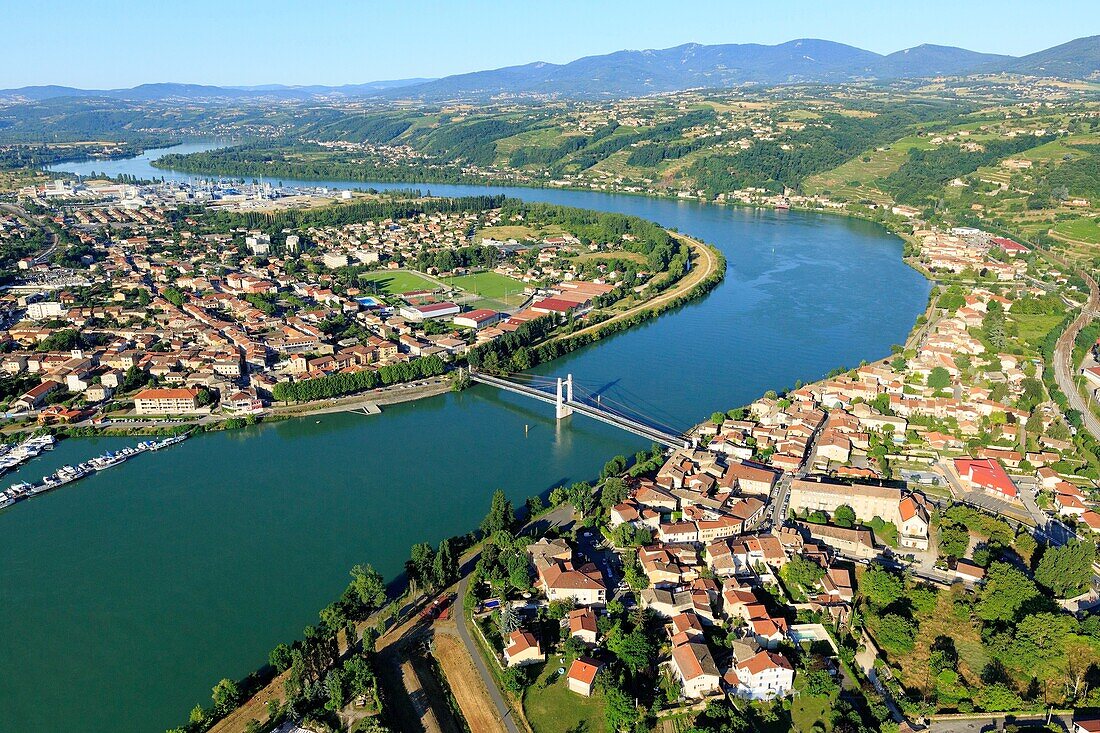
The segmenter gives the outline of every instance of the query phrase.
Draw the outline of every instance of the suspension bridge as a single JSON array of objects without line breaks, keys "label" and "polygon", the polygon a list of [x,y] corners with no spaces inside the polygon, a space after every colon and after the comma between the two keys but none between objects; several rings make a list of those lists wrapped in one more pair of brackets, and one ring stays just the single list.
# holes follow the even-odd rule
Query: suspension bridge
[{"label": "suspension bridge", "polygon": [[469,376],[472,381],[555,405],[555,418],[560,420],[576,413],[604,422],[670,448],[691,448],[694,444],[693,439],[669,426],[660,423],[632,407],[585,388],[574,381],[572,374],[563,377],[548,377],[523,373],[511,373],[505,376],[485,373],[470,368]]}]

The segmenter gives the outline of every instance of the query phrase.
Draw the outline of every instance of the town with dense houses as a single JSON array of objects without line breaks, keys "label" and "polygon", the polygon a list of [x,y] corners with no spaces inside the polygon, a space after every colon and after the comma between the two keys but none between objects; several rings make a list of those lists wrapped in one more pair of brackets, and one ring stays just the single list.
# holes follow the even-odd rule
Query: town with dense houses
[{"label": "town with dense houses", "polygon": [[[28,191],[28,206],[50,206],[50,236],[70,242],[73,264],[30,255],[20,259],[2,301],[7,326],[2,368],[14,390],[6,396],[8,425],[99,426],[163,418],[210,421],[267,416],[280,388],[329,377],[421,365],[386,382],[441,375],[444,365],[537,319],[582,319],[600,299],[618,298],[628,289],[632,297],[643,301],[656,273],[617,252],[636,239],[627,232],[619,242],[582,241],[559,227],[532,228],[521,213],[503,215],[500,208],[415,213],[405,218],[386,216],[345,224],[284,228],[274,234],[255,228],[208,223],[218,213],[186,202],[201,200],[201,192],[165,184],[149,186],[92,185],[69,188],[59,180],[64,196],[50,197],[54,184]],[[0,238],[14,239],[26,236],[29,218],[12,215],[1,220]],[[497,230],[520,236],[492,239]]]},{"label": "town with dense houses", "polygon": [[[59,470],[39,483],[0,487],[0,510],[143,452],[213,432],[337,412],[377,415],[390,405],[464,390],[480,379],[550,380],[531,369],[707,294],[727,273],[719,249],[640,218],[486,195],[443,198],[409,188],[381,192],[368,186],[413,181],[514,185],[667,198],[666,205],[750,216],[850,218],[854,227],[884,228],[930,297],[908,336],[878,354],[757,395],[747,404],[702,404],[684,433],[631,432],[673,438],[607,461],[599,476],[545,475],[521,507],[499,490],[479,528],[447,538],[388,537],[410,556],[389,586],[371,565],[355,565],[350,584],[297,639],[274,647],[265,666],[237,684],[225,678],[175,733],[388,733],[389,729],[526,733],[840,733],[1038,729],[1100,731],[1100,520],[1100,295],[1096,289],[1100,114],[1093,83],[977,75],[917,81],[683,90],[631,98],[514,99],[389,109],[332,97],[271,120],[248,104],[204,107],[179,134],[233,137],[234,143],[164,156],[152,165],[203,179],[60,174],[43,166],[56,161],[106,162],[140,150],[128,142],[0,143],[0,268],[0,474],[84,436],[167,436]],[[432,506],[409,506],[410,515],[468,510],[432,481],[455,467],[425,458],[408,480],[432,485]],[[685,353],[706,355],[705,369],[726,370],[713,343],[692,336],[642,354],[679,364]],[[0,101],[0,142],[27,126]],[[527,457],[494,449],[477,458],[521,466]],[[151,101],[141,111],[155,122],[175,110]],[[557,418],[570,414],[558,379]],[[875,329],[878,316],[868,307],[860,322]]]},{"label": "town with dense houses", "polygon": [[[988,572],[1005,572],[979,536],[1044,527],[1050,541],[1092,547],[1100,525],[1095,482],[1073,471],[1079,452],[1064,416],[1047,401],[1042,350],[1032,323],[1064,314],[1068,303],[1085,296],[1065,268],[1036,256],[1027,245],[972,227],[940,229],[914,219],[906,235],[909,263],[939,283],[910,339],[885,360],[861,364],[714,415],[691,431],[692,447],[654,452],[627,472],[619,465],[595,489],[585,483],[553,491],[551,505],[571,508],[573,530],[537,536],[490,534],[464,602],[506,692],[535,700],[540,689],[565,689],[583,714],[616,699],[618,685],[655,674],[660,714],[673,718],[717,698],[782,708],[856,686],[883,727],[921,717],[904,704],[905,664],[883,682],[881,666],[915,641],[916,627],[865,596],[869,576],[905,595],[943,591],[981,596]],[[368,195],[302,204],[313,223],[278,228],[233,223],[252,207],[231,200],[218,207],[179,184],[127,186],[62,181],[25,192],[28,205],[53,211],[45,237],[69,242],[77,261],[22,257],[4,298],[7,344],[0,367],[18,389],[8,393],[7,429],[217,424],[270,418],[280,404],[339,394],[306,389],[360,372],[391,375],[367,385],[440,377],[469,353],[539,319],[564,324],[626,295],[643,301],[654,274],[636,264],[628,233],[617,242],[597,241],[497,205],[327,223],[316,212],[380,200]],[[1060,613],[1084,612],[1100,602],[1090,586],[1061,600]],[[0,234],[8,240],[39,237],[24,217],[6,214]],[[394,372],[397,366],[428,363],[438,366]],[[862,635],[852,625],[863,614]]]}]

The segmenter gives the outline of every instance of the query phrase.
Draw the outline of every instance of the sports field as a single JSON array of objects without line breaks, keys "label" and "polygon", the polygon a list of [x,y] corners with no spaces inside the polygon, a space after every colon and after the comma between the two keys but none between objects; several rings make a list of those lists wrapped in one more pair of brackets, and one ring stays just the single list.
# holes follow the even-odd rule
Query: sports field
[{"label": "sports field", "polygon": [[526,298],[523,291],[525,286],[521,281],[493,272],[488,271],[479,273],[445,278],[443,282],[480,297],[477,305],[498,310],[517,306],[523,303]]},{"label": "sports field", "polygon": [[380,294],[398,294],[411,291],[422,290],[432,290],[439,286],[415,272],[402,270],[394,271],[377,271],[365,273],[359,277],[361,289],[369,293],[376,292]]}]

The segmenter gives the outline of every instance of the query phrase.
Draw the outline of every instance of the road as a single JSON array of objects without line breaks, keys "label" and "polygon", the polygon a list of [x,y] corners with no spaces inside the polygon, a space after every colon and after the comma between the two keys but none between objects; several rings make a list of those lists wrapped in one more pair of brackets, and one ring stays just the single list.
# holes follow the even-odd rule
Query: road
[{"label": "road", "polygon": [[[1004,729],[1009,724],[1015,724],[1021,728],[1040,729],[1047,723],[1047,716],[1042,714],[1030,715],[993,714],[989,715],[959,716],[938,716],[929,722],[926,733],[977,733]],[[1056,714],[1051,716],[1051,722],[1060,722],[1066,731],[1074,730],[1072,715]]]},{"label": "road", "polygon": [[482,654],[470,634],[466,621],[466,613],[464,601],[466,595],[469,576],[468,574],[459,581],[456,600],[454,604],[457,633],[467,650],[503,722],[506,729],[510,733],[520,733],[520,729],[514,721],[511,708],[504,699],[497,683],[487,666]]},{"label": "road", "polygon": [[549,340],[568,339],[601,329],[611,323],[631,317],[643,311],[651,310],[686,293],[712,274],[718,265],[718,259],[708,246],[696,240],[681,234],[670,232],[673,237],[691,247],[698,256],[698,264],[670,290],[605,320],[572,333],[556,336]]},{"label": "road", "polygon": [[[506,728],[509,733],[521,733],[521,727],[516,725],[511,708],[502,696],[497,683],[487,666],[484,658],[476,642],[469,633],[465,601],[470,572],[475,567],[480,551],[470,557],[464,564],[465,573],[458,584],[456,599],[453,605],[458,636],[466,648]],[[563,525],[572,522],[572,508],[568,505],[562,505],[524,527],[524,531],[535,528],[543,532],[548,526]]]},{"label": "road", "polygon": [[855,661],[865,675],[872,683],[875,688],[883,698],[890,712],[892,719],[898,723],[906,722],[904,715],[893,699],[889,691],[880,680],[874,665],[878,655],[877,649],[873,646],[869,638],[865,638],[864,643],[855,655]]},{"label": "road", "polygon": [[1083,270],[1077,272],[1087,283],[1090,291],[1089,298],[1078,317],[1069,325],[1056,344],[1054,355],[1054,375],[1059,388],[1067,397],[1070,406],[1082,414],[1085,427],[1096,439],[1100,441],[1100,420],[1089,410],[1085,400],[1078,390],[1074,380],[1076,369],[1072,356],[1074,343],[1079,331],[1100,313],[1100,291],[1094,278]]},{"label": "road", "polygon": [[37,254],[34,258],[35,264],[39,264],[49,259],[57,249],[58,243],[57,235],[33,216],[31,215],[21,207],[13,204],[0,203],[0,209],[22,220],[28,224],[42,229],[45,233],[50,243],[48,247]]}]

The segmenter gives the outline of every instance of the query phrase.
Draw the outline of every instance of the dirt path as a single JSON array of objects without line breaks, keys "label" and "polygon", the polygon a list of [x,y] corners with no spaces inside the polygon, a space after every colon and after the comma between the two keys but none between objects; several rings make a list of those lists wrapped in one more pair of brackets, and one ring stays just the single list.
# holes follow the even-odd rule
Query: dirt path
[{"label": "dirt path", "polygon": [[640,312],[658,307],[683,295],[712,274],[718,266],[718,259],[709,247],[694,239],[678,233],[670,232],[672,236],[688,245],[695,255],[695,267],[672,289],[601,322],[572,333],[555,337],[555,339],[567,339],[600,329],[611,323],[628,318]]},{"label": "dirt path", "polygon": [[[434,653],[447,678],[449,686],[472,733],[505,733],[505,729],[464,645],[446,625],[437,625],[434,640]],[[449,625],[453,630],[453,622]]]},{"label": "dirt path", "polygon": [[289,671],[280,675],[258,692],[244,704],[219,721],[210,729],[210,733],[237,733],[245,730],[249,722],[254,719],[263,722],[268,721],[267,704],[269,700],[277,700],[280,705],[285,703],[285,682],[289,675]]}]

